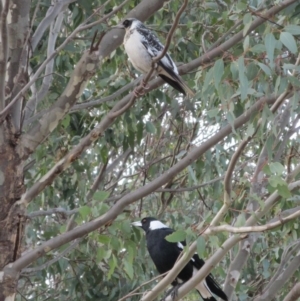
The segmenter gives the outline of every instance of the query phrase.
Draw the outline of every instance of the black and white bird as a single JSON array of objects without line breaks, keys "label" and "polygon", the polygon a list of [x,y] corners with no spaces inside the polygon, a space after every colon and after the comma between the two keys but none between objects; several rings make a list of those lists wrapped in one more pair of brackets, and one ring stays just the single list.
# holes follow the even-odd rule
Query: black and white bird
[{"label": "black and white bird", "polygon": [[[125,34],[123,43],[127,54],[134,67],[143,74],[147,74],[152,68],[152,59],[159,55],[164,48],[155,34],[140,21],[134,18],[128,18],[116,27],[125,29],[126,33]],[[174,88],[185,95],[188,94],[194,97],[194,92],[190,89],[180,76],[176,66],[169,54],[167,53],[157,64],[156,72],[162,79]]]},{"label": "black and white bird", "polygon": [[[162,274],[172,269],[184,247],[186,245],[185,241],[176,243],[169,242],[164,238],[168,235],[174,232],[174,230],[168,227],[158,220],[152,217],[145,217],[140,221],[132,223],[132,225],[143,228],[146,233],[147,248],[152,259],[159,273]],[[195,287],[200,294],[203,300],[208,301],[216,301],[214,295],[226,301],[228,300],[226,295],[214,279],[210,273],[208,276]],[[178,275],[176,280],[172,284],[174,287],[189,280],[205,263],[196,253],[189,262]]]}]

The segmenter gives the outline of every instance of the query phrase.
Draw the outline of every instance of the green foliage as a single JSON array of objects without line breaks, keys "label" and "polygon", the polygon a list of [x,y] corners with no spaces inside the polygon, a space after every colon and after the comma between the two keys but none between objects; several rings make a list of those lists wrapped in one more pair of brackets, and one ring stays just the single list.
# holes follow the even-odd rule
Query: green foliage
[{"label": "green foliage", "polygon": [[[170,179],[168,183],[137,202],[127,206],[118,218],[97,231],[85,235],[71,251],[55,261],[69,245],[63,246],[40,258],[29,267],[36,269],[32,272],[24,270],[21,276],[17,300],[56,300],[118,300],[143,283],[158,275],[148,255],[142,230],[131,228],[130,222],[145,216],[158,216],[177,230],[166,239],[175,243],[186,239],[188,243],[197,239],[197,251],[201,257],[207,258],[217,250],[228,237],[228,233],[217,233],[206,240],[190,229],[194,223],[208,225],[223,204],[224,187],[223,180],[229,163],[242,139],[254,136],[240,156],[232,177],[232,203],[222,223],[243,227],[250,213],[246,205],[253,203],[257,208],[264,209],[265,199],[277,190],[281,200],[258,223],[264,224],[281,212],[299,206],[299,196],[289,191],[286,178],[299,162],[298,118],[300,111],[298,95],[291,97],[273,114],[266,103],[246,125],[238,129],[233,128],[234,121],[260,98],[283,94],[288,87],[299,88],[299,67],[296,62],[299,46],[300,24],[299,13],[300,5],[293,5],[248,34],[250,26],[256,16],[250,9],[259,10],[261,1],[225,1],[229,9],[221,9],[215,1],[190,1],[176,29],[169,51],[175,61],[187,63],[205,55],[215,42],[227,33],[225,41],[241,30],[244,38],[212,61],[199,66],[191,73],[183,76],[185,80],[197,93],[195,99],[186,100],[166,84],[137,99],[133,106],[114,121],[112,125],[63,172],[28,206],[28,213],[62,207],[68,212],[75,210],[72,215],[61,213],[35,217],[28,221],[24,243],[27,250],[65,232],[74,213],[74,227],[105,215],[118,201],[122,195],[132,192],[155,180],[186,156],[195,147],[204,143],[229,123],[233,131],[221,142],[208,149],[203,156]],[[80,109],[70,112],[31,156],[25,178],[26,185],[30,187],[44,176],[50,168],[65,155],[99,124],[117,102],[133,88],[108,99],[138,76],[128,61],[122,45],[103,60],[96,75],[90,79],[77,104],[99,100],[103,101],[84,110]],[[280,265],[281,257],[287,247],[299,238],[298,224],[291,222],[259,236],[241,273],[235,292],[238,300],[247,300],[258,295]],[[79,34],[56,56],[52,83],[47,95],[35,110],[39,112],[47,109],[59,99],[84,51],[89,49],[95,30],[102,32],[115,25],[140,2],[132,0],[109,20]],[[69,5],[57,43],[61,44],[69,34],[99,7],[105,1],[76,1]],[[176,0],[168,2],[145,22],[164,42],[182,2]],[[218,282],[224,283],[231,262],[238,252],[237,246],[212,270]],[[48,32],[43,36],[30,61],[30,67],[35,71],[46,58],[48,38]],[[266,157],[260,173],[261,193],[253,192],[254,174],[262,151]],[[33,23],[33,32],[45,16],[51,4],[43,0]],[[282,300],[300,274],[299,269],[278,293],[277,300]],[[120,1],[111,1],[90,20],[95,21],[118,5]],[[89,191],[100,174],[100,180],[95,193],[89,198]],[[183,300],[198,300],[199,296],[192,293]],[[275,1],[263,1],[264,8],[269,9]],[[144,292],[156,283],[147,283],[139,292]],[[33,0],[31,11],[31,18],[36,4]],[[232,27],[240,20],[240,25],[232,31]],[[130,300],[140,300],[140,296],[132,296]],[[40,78],[35,84],[39,88],[42,83]],[[53,260],[54,264],[42,266]]]}]

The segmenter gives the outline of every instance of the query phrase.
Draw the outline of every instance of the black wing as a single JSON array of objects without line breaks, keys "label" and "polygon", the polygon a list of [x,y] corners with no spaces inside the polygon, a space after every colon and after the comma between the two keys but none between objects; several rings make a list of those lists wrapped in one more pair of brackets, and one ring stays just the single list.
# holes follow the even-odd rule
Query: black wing
[{"label": "black wing", "polygon": [[[142,43],[147,50],[149,54],[152,58],[158,56],[164,48],[164,47],[159,40],[155,34],[150,30],[144,26],[142,27],[135,28],[143,37]],[[178,73],[177,68],[175,64],[167,52],[164,57],[157,63],[168,72],[173,78],[175,72],[176,75]]]},{"label": "black wing", "polygon": [[[210,274],[205,278],[208,287],[212,293],[213,293],[222,299],[226,301],[228,300],[227,296],[226,295],[215,280],[211,274]],[[200,269],[204,266],[205,262],[203,259],[199,258],[198,254],[194,254],[192,258],[193,259],[192,262],[196,269]]]}]

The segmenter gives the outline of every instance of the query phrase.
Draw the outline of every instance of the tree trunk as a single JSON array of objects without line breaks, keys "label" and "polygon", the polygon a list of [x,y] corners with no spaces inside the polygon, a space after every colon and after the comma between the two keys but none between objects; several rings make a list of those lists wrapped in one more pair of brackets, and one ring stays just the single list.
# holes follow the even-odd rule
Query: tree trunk
[{"label": "tree trunk", "polygon": [[24,231],[24,216],[25,210],[24,206],[19,206],[17,202],[21,197],[25,190],[24,181],[22,156],[21,149],[18,145],[18,137],[15,137],[11,132],[10,122],[4,122],[0,129],[0,202],[1,206],[0,217],[0,271],[0,301],[9,300],[13,300],[16,292],[18,275],[12,275],[8,272],[3,272],[5,266],[20,257],[21,251],[21,243]]}]

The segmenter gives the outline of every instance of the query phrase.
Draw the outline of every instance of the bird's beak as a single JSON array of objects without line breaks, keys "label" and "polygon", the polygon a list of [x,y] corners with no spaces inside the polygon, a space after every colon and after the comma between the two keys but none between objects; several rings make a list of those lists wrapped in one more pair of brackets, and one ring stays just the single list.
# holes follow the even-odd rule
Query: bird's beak
[{"label": "bird's beak", "polygon": [[131,225],[138,227],[142,227],[142,223],[138,221],[136,222],[131,223]]},{"label": "bird's beak", "polygon": [[113,28],[124,29],[125,29],[123,25],[123,24],[120,23],[115,26],[113,26]]}]

